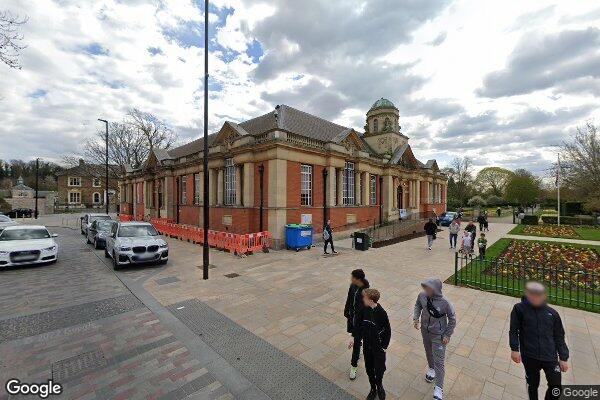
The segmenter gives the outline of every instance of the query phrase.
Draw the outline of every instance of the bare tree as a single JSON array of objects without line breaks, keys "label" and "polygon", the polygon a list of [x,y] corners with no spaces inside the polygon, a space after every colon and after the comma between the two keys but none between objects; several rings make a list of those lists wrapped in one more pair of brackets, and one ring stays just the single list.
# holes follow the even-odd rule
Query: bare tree
[{"label": "bare tree", "polygon": [[585,129],[578,128],[577,131],[570,141],[564,142],[561,149],[561,154],[566,168],[562,168],[563,181],[565,185],[573,189],[582,198],[587,198],[600,195],[600,137],[598,136],[597,127],[587,122]]},{"label": "bare tree", "polygon": [[21,18],[17,15],[13,15],[10,11],[0,11],[0,61],[12,68],[21,69],[21,66],[18,58],[21,50],[23,50],[26,46],[19,44],[24,38],[20,31],[20,27],[28,21],[27,17]]},{"label": "bare tree", "polygon": [[449,176],[448,189],[448,197],[452,197],[460,206],[464,206],[472,191],[473,176],[472,169],[472,161],[468,156],[463,158],[456,158],[451,162],[451,166],[443,171]]},{"label": "bare tree", "polygon": [[[109,163],[120,166],[129,165],[133,167],[138,167],[146,160],[152,149],[156,148],[167,149],[173,146],[176,140],[176,136],[166,123],[153,115],[134,108],[129,111],[123,122],[114,122],[109,124],[108,146],[109,150]],[[105,130],[101,129],[91,138],[86,141],[83,146],[83,155],[90,163],[101,164],[105,162]]]}]

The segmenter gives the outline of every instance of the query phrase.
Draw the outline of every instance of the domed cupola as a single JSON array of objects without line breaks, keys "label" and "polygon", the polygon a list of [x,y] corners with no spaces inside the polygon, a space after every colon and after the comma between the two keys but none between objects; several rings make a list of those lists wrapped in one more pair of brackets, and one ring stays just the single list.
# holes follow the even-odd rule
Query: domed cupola
[{"label": "domed cupola", "polygon": [[368,112],[366,117],[365,133],[364,137],[371,147],[381,154],[393,154],[396,149],[406,143],[408,138],[400,133],[399,116],[399,111],[391,101],[382,97],[374,103]]}]

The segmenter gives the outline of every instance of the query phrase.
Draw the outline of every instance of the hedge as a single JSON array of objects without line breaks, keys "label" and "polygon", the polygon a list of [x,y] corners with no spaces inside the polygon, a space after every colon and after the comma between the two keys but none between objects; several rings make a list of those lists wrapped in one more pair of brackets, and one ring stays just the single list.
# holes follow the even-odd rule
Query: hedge
[{"label": "hedge", "polygon": [[[572,225],[596,225],[597,221],[594,217],[590,216],[580,216],[576,217],[570,216],[561,216],[561,224]],[[542,216],[541,219],[546,224],[558,224],[558,216]]]},{"label": "hedge", "polygon": [[536,215],[524,215],[522,219],[521,218],[521,223],[525,225],[538,225],[538,216]]}]

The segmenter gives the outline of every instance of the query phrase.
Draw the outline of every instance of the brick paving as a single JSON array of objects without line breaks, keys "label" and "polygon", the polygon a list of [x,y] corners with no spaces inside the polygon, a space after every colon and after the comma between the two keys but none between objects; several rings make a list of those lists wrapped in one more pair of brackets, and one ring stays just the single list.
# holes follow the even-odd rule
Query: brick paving
[{"label": "brick paving", "polygon": [[[361,252],[351,250],[349,240],[337,242],[341,254],[323,258],[319,245],[312,250],[297,252],[281,251],[255,255],[242,259],[220,252],[211,252],[213,268],[210,281],[202,281],[201,260],[201,247],[170,239],[171,259],[168,270],[161,271],[145,283],[145,288],[166,306],[192,299],[199,299],[283,351],[299,360],[350,393],[362,399],[369,387],[363,369],[353,383],[347,377],[350,355],[346,347],[348,337],[342,313],[350,270],[359,267],[364,268],[372,286],[381,290],[383,303],[389,313],[393,331],[392,342],[388,351],[388,368],[385,379],[390,399],[431,399],[432,386],[424,382],[423,376],[426,364],[419,333],[412,328],[411,313],[421,280],[434,276],[446,279],[454,272],[452,251],[448,249],[447,232],[441,232],[431,252],[425,248],[425,238],[420,238],[378,249]],[[509,361],[508,337],[509,313],[517,299],[491,293],[445,285],[445,293],[455,303],[459,324],[449,346],[447,355],[445,399],[522,399],[526,398],[523,368]],[[571,351],[571,370],[563,376],[566,383],[590,384],[600,382],[600,315],[582,311],[557,307],[563,318]],[[492,223],[488,238],[490,244],[506,234],[515,225]],[[176,276],[181,281],[161,285],[159,279]],[[230,273],[240,274],[235,278],[225,278]]]}]

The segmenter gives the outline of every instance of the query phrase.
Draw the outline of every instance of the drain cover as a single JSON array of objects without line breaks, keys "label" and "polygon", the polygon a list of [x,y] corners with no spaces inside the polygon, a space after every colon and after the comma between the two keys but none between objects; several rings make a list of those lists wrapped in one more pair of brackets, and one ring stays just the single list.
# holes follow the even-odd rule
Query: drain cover
[{"label": "drain cover", "polygon": [[86,374],[92,371],[105,367],[107,362],[101,349],[96,350],[84,353],[62,360],[56,362],[52,364],[52,377],[55,382],[63,382]]},{"label": "drain cover", "polygon": [[234,273],[231,273],[224,275],[225,277],[230,278],[235,278],[240,276],[240,274]]}]

